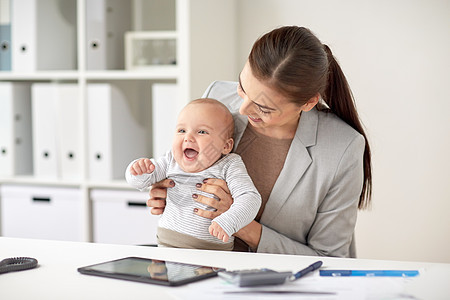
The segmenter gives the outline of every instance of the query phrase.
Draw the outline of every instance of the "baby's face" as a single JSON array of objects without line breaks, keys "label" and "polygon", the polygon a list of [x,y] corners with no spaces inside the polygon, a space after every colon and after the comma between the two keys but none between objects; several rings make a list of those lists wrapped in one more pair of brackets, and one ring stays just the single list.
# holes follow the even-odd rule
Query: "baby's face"
[{"label": "baby's face", "polygon": [[190,173],[199,172],[209,167],[220,158],[222,154],[227,154],[232,150],[233,140],[228,137],[228,130],[231,122],[220,106],[208,103],[194,103],[186,106],[181,112],[178,118],[175,135],[173,141],[172,150],[175,160],[184,171]]}]

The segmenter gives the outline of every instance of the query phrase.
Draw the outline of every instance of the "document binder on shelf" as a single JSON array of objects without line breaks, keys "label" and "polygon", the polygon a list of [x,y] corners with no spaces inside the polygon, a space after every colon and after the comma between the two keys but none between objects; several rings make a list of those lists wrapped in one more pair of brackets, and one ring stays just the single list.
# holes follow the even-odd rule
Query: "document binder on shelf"
[{"label": "document binder on shelf", "polygon": [[33,166],[32,159],[31,111],[31,89],[30,84],[22,83],[0,82],[0,176],[31,175]]},{"label": "document binder on shelf", "polygon": [[33,144],[33,157],[34,175],[39,178],[56,179],[59,177],[58,168],[57,135],[56,108],[58,97],[57,84],[38,83],[32,84],[32,122]]},{"label": "document binder on shelf", "polygon": [[11,33],[10,10],[10,0],[0,0],[0,71],[11,71]]},{"label": "document binder on shelf", "polygon": [[124,36],[125,32],[131,29],[131,2],[119,0],[91,0],[86,2],[86,10],[87,64],[87,70],[124,69]]},{"label": "document binder on shelf", "polygon": [[174,131],[178,114],[184,106],[178,99],[178,91],[177,84],[161,84],[152,84],[152,128],[153,146],[152,157],[158,157],[162,156],[171,148]]},{"label": "document binder on shelf", "polygon": [[33,136],[33,140],[34,144],[33,151],[34,175],[39,178],[58,179],[81,179],[81,152],[80,148],[81,128],[81,116],[78,101],[78,88],[76,84],[61,84],[35,83],[32,87]]},{"label": "document binder on shelf", "polygon": [[145,156],[147,152],[147,138],[144,126],[141,126],[132,115],[125,96],[116,86],[108,84],[99,84],[87,84],[88,114],[88,148],[89,178],[92,180],[104,180],[123,179],[127,165],[134,159]]},{"label": "document binder on shelf", "polygon": [[62,179],[73,180],[81,179],[82,172],[81,147],[81,112],[78,97],[78,87],[74,84],[62,84],[58,86],[57,115],[57,122],[58,126],[57,137],[59,145],[58,150],[60,152],[58,156],[59,159],[58,164],[60,171],[60,176]]},{"label": "document binder on shelf", "polygon": [[12,7],[11,12],[11,35],[12,39],[11,43],[12,53],[11,51],[12,65],[12,70],[17,72],[24,71],[35,71],[37,68],[37,51],[35,43],[36,43],[36,38],[37,22],[36,13],[37,9],[36,0],[28,0],[24,1],[16,0],[12,0],[11,5]]},{"label": "document binder on shelf", "polygon": [[42,0],[11,0],[11,49],[12,71],[19,72],[32,72],[38,70],[72,70],[76,68],[76,1]]}]

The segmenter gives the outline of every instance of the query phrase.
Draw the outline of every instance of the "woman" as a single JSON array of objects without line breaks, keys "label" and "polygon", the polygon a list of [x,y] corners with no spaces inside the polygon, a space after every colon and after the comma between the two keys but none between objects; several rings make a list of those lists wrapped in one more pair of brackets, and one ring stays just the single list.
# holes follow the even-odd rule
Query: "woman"
[{"label": "woman", "polygon": [[[370,149],[356,110],[350,89],[343,73],[328,47],[322,44],[307,28],[288,26],[273,30],[257,40],[239,77],[239,83],[225,82],[214,82],[207,90],[204,96],[218,99],[228,106],[235,119],[235,152],[241,155],[250,175],[262,197],[263,204],[255,220],[234,235],[243,241],[239,249],[259,252],[344,257],[356,257],[353,236],[358,208],[365,208],[371,201],[371,164]],[[228,209],[233,201],[224,182],[217,179],[206,179],[199,189],[216,195],[216,199],[198,196],[195,200],[216,208],[215,212],[198,210],[194,213],[211,219]],[[149,205],[153,214],[161,214],[164,208],[165,188],[170,187],[171,180],[166,180],[155,186],[150,193]]]}]

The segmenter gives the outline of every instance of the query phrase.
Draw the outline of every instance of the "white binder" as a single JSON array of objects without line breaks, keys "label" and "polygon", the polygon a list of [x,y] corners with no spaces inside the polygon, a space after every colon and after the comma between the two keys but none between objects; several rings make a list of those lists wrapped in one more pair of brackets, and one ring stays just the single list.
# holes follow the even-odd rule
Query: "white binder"
[{"label": "white binder", "polygon": [[88,148],[89,178],[92,180],[104,180],[123,179],[127,165],[135,158],[146,156],[147,152],[146,133],[145,128],[138,123],[131,113],[126,97],[118,88],[113,85],[105,84],[88,84],[87,88],[88,108]]},{"label": "white binder", "polygon": [[115,0],[91,0],[86,2],[86,10],[87,64],[87,70],[94,70],[119,69],[124,69],[124,36],[125,32],[131,30],[131,1]]},{"label": "white binder", "polygon": [[11,33],[10,10],[10,0],[0,0],[0,71],[11,71]]},{"label": "white binder", "polygon": [[12,0],[11,5],[11,46],[12,50],[11,54],[12,62],[12,70],[20,72],[23,71],[35,71],[37,66],[36,28],[37,20],[36,16],[37,6],[36,0]]},{"label": "white binder", "polygon": [[[11,44],[12,50],[11,54],[12,66],[12,70],[18,72],[30,72],[38,70],[71,70],[76,68],[76,52],[77,48],[76,41],[76,1],[44,0],[11,0]],[[61,55],[54,55],[58,53]]]},{"label": "white binder", "polygon": [[32,87],[33,136],[34,145],[33,150],[34,174],[38,178],[65,179],[81,179],[81,114],[78,93],[78,86],[75,84],[62,84],[34,83]]},{"label": "white binder", "polygon": [[58,95],[57,84],[38,83],[32,84],[32,122],[33,144],[33,157],[34,175],[39,178],[56,179],[59,177],[58,167],[57,134],[57,125],[56,114]]},{"label": "white binder", "polygon": [[152,156],[156,158],[164,155],[171,148],[177,117],[184,105],[178,98],[178,88],[176,84],[161,84],[152,84],[152,127],[153,147]]},{"label": "white binder", "polygon": [[0,176],[4,176],[25,175],[32,174],[32,147],[31,124],[31,99],[30,84],[22,83],[0,82]]},{"label": "white binder", "polygon": [[77,85],[73,84],[60,84],[58,87],[58,93],[56,117],[57,117],[57,139],[59,144],[58,151],[59,151],[58,158],[59,158],[58,165],[60,178],[70,180],[76,180],[81,179],[82,172],[81,147],[81,112],[79,102]]}]

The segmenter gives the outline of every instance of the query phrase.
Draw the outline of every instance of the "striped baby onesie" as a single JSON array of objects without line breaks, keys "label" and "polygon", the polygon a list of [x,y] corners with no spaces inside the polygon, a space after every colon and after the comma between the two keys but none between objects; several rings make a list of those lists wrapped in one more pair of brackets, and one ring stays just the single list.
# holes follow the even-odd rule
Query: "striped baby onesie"
[{"label": "striped baby onesie", "polygon": [[[207,178],[218,178],[226,181],[234,202],[228,211],[213,219],[223,228],[230,238],[229,242],[233,242],[233,234],[250,223],[255,217],[261,205],[261,198],[246,170],[244,163],[239,155],[232,153],[223,157],[207,169],[197,173],[186,173],[178,166],[170,150],[165,155],[157,160],[151,159],[155,167],[154,173],[135,176],[130,173],[130,169],[135,160],[126,169],[126,180],[132,186],[142,191],[148,189],[154,183],[169,177],[175,182],[175,186],[167,189],[166,206],[157,226],[215,244],[226,244],[210,234],[208,228],[212,220],[194,214],[194,208],[209,210],[215,209],[195,201],[192,197],[193,194],[202,194],[209,197],[213,196],[197,189],[196,184]],[[177,248],[177,239],[175,234],[173,241],[165,243]],[[185,244],[179,246],[185,247]]]}]

